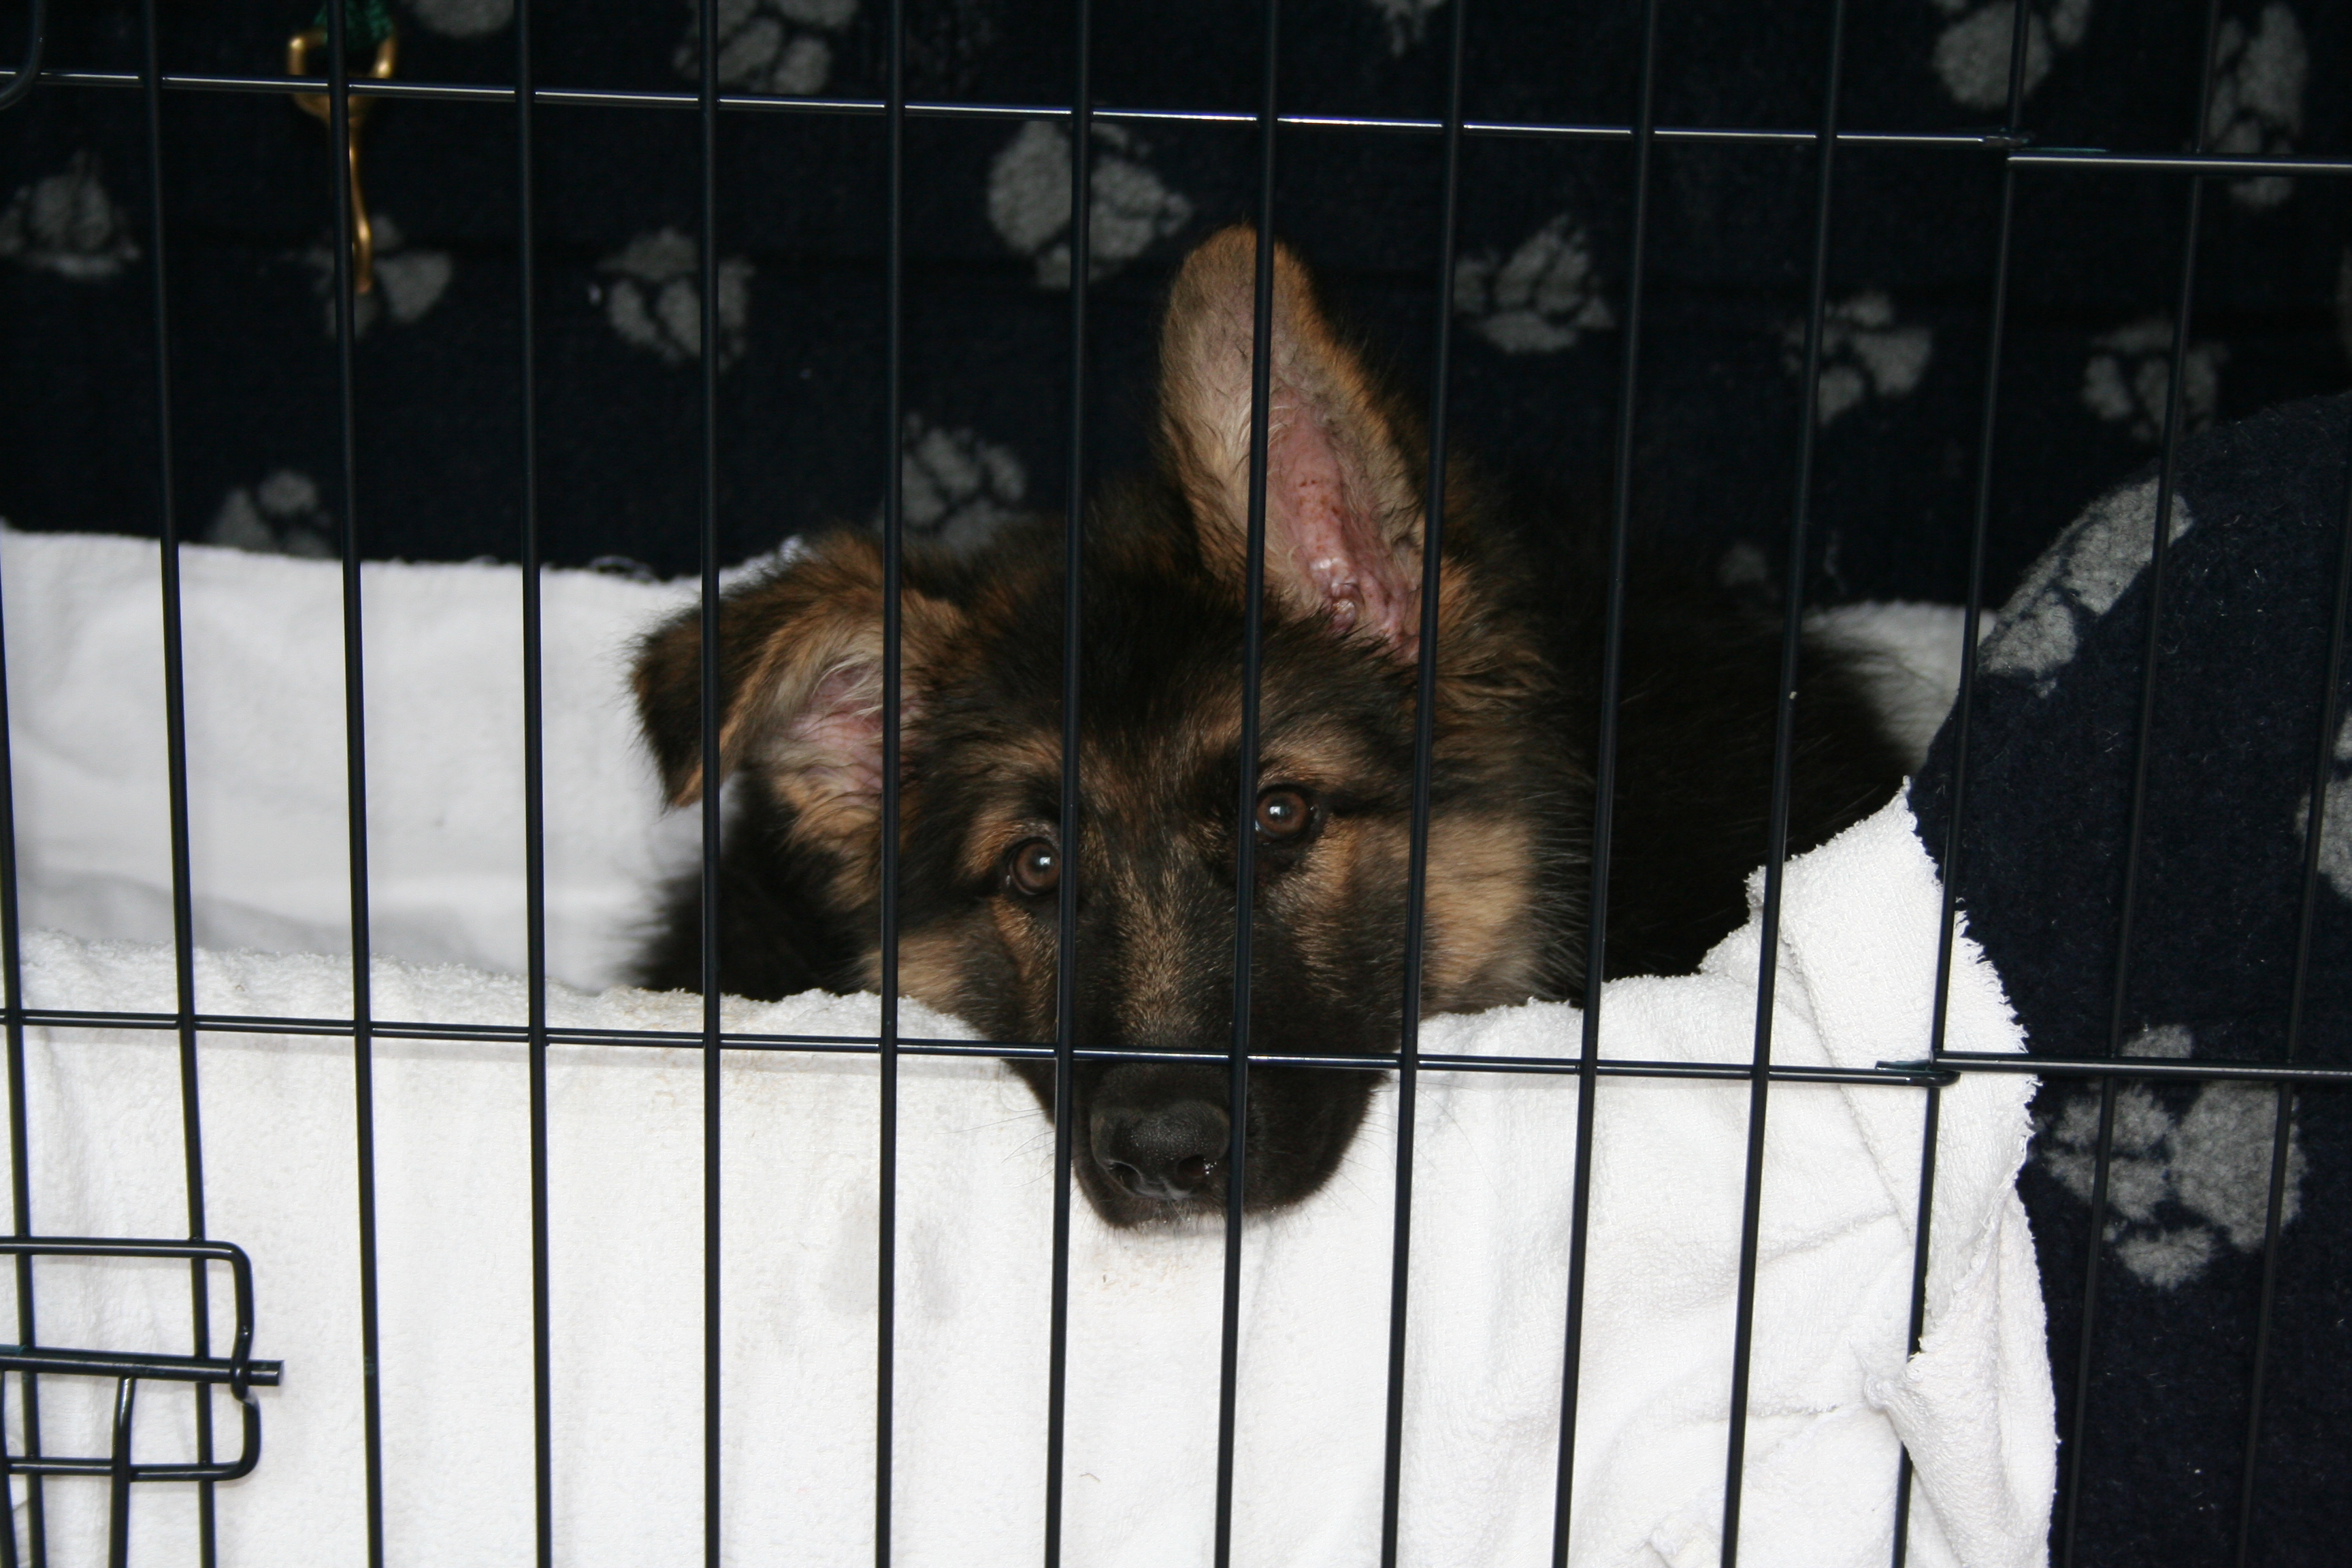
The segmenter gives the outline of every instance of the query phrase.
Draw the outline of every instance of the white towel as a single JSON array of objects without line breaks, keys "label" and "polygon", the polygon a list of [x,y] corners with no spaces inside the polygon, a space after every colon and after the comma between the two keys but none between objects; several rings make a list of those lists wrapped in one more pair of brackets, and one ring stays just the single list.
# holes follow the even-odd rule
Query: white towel
[{"label": "white towel", "polygon": [[[1916,1089],[1781,1084],[1771,1089],[1741,1537],[1744,1562],[1818,1565],[1885,1562],[1900,1436],[1917,1460],[1913,1563],[2040,1563],[2054,1454],[2038,1287],[2012,1178],[2026,1136],[2023,1076],[1974,1075],[1943,1096],[1926,1349],[1905,1364],[1922,1097]],[[382,1041],[374,1048],[386,1544],[393,1563],[450,1565],[527,1561],[532,1527],[527,1077],[520,1046]],[[558,1556],[582,1565],[701,1561],[702,1062],[691,1050],[566,1047],[551,1055],[554,1461]],[[742,1052],[724,1077],[724,1542],[733,1563],[836,1563],[871,1556],[877,1186],[873,1059]],[[1404,1561],[1495,1567],[1549,1562],[1577,1079],[1428,1073],[1420,1104],[1402,1511]],[[1034,1562],[1042,1533],[1051,1137],[1028,1092],[990,1063],[909,1058],[902,1067],[895,1552],[901,1563]],[[1748,1091],[1746,1084],[1608,1079],[1600,1087],[1570,1560],[1583,1565],[1717,1561]],[[224,1560],[267,1568],[358,1559],[363,1532],[352,1048],[331,1038],[214,1035],[200,1047],[208,1229],[256,1258],[261,1353],[289,1363],[265,1405],[263,1463],[220,1496]],[[1315,1200],[1249,1229],[1243,1301],[1235,1562],[1291,1567],[1366,1562],[1378,1543],[1395,1112],[1386,1089],[1344,1168]],[[340,679],[331,567],[191,551],[191,699],[199,817],[222,924],[247,913],[332,941],[341,881]],[[1080,1201],[1075,1210],[1066,1553],[1076,1564],[1198,1563],[1212,1531],[1221,1237],[1107,1232]],[[372,812],[425,847],[376,852],[469,957],[502,963],[520,924],[520,854],[475,882],[447,879],[448,846],[492,846],[516,791],[513,660],[511,570],[370,567]],[[47,868],[129,865],[116,912],[152,923],[155,880],[123,847],[161,805],[160,742],[127,686],[155,681],[152,545],[9,537],[1,542],[21,781],[56,768],[26,846]],[[1858,1067],[1925,1050],[1940,895],[1900,802],[1789,869],[1774,1059]],[[573,969],[593,979],[624,950],[628,893],[664,852],[619,697],[620,642],[677,591],[550,574],[551,781],[569,797]],[[169,1034],[36,1030],[29,1052],[36,1230],[173,1236],[184,1227],[178,1063]],[[1744,1061],[1750,1046],[1758,940],[1753,921],[1693,976],[1612,985],[1602,1046],[1613,1058]],[[46,1342],[154,1350],[186,1345],[184,1268],[41,1263]],[[33,1005],[169,1010],[172,964],[162,948],[43,936],[27,947]],[[206,953],[198,978],[206,1010],[280,1016],[348,1008],[347,959]],[[523,997],[512,977],[387,961],[374,970],[377,1017],[513,1023]],[[1581,1037],[1577,1009],[1535,1005],[1429,1025],[1430,1052],[1571,1057]],[[1954,1049],[2020,1048],[1995,976],[1964,941],[1950,1002]],[[694,999],[556,990],[559,1026],[694,1028]],[[870,1033],[871,997],[729,1005],[730,1029]],[[136,1504],[133,1563],[185,1562],[194,1510],[185,1489],[155,1487]],[[102,1388],[46,1382],[47,1447],[102,1452]],[[66,1480],[48,1489],[58,1561],[89,1561],[102,1526],[102,1487]],[[184,1455],[187,1394],[149,1384],[138,1434],[142,1458]],[[219,797],[253,747],[307,763],[267,805]],[[223,694],[193,685],[273,647],[311,648],[283,682]],[[244,834],[275,822],[278,870],[236,884]],[[117,826],[61,792],[76,760]],[[135,742],[152,765],[127,782],[115,763]],[[963,1032],[910,1008],[908,1034]],[[436,666],[436,627],[471,660]],[[498,919],[457,920],[478,897]]]},{"label": "white towel", "polygon": [[[1979,1075],[1944,1094],[1926,1350],[1904,1366],[1921,1097],[1909,1089],[1780,1084],[1770,1092],[1741,1560],[1817,1567],[1885,1562],[1900,1434],[1920,1466],[1913,1563],[2038,1563],[2053,1468],[2050,1394],[2030,1245],[2010,1182],[2023,1147],[2025,1078]],[[531,1535],[526,1078],[520,1047],[382,1042],[374,1049],[386,1530],[393,1562],[448,1565],[521,1561]],[[689,1050],[578,1047],[551,1052],[555,1465],[559,1555],[581,1564],[688,1564],[700,1553],[701,1062]],[[874,1061],[745,1052],[724,1081],[726,1558],[742,1563],[843,1563],[870,1552],[876,1223]],[[1403,1507],[1404,1561],[1497,1567],[1549,1561],[1576,1079],[1430,1073],[1420,1103]],[[931,1058],[904,1064],[898,1214],[898,1562],[1034,1562],[1042,1523],[1050,1139],[1027,1091],[992,1065]],[[1608,1079],[1600,1088],[1572,1562],[1713,1563],[1717,1547],[1748,1096],[1745,1084]],[[292,1566],[355,1558],[362,1521],[352,1051],[332,1039],[211,1036],[201,1047],[209,1227],[256,1258],[261,1352],[288,1362],[285,1384],[264,1392],[266,1458],[220,1504],[227,1561]],[[1394,1114],[1387,1090],[1341,1172],[1315,1200],[1250,1230],[1243,1299],[1236,1562],[1288,1565],[1361,1563],[1378,1542]],[[1212,1529],[1221,1244],[1215,1233],[1109,1233],[1079,1204],[1074,1219],[1068,1560],[1091,1564],[1197,1563]],[[1790,868],[1775,1059],[1854,1067],[1918,1051],[1927,1036],[1937,902],[1933,875],[1899,803]],[[37,1229],[169,1236],[183,1215],[176,1054],[169,1035],[37,1031],[30,1051]],[[1734,1061],[1749,1044],[1757,941],[1751,923],[1693,977],[1623,982],[1608,992],[1604,1047],[1614,1058]],[[91,1346],[177,1348],[187,1331],[180,1272],[86,1266],[42,1301],[44,1338]],[[44,936],[28,952],[36,1002],[168,1008],[168,953]],[[330,957],[205,956],[205,983],[240,1011],[281,1016],[339,1008],[348,976]],[[374,983],[379,1015],[494,1021],[520,1005],[513,979],[384,962]],[[1431,1023],[1430,1051],[1559,1057],[1577,1048],[1578,1011],[1542,1004]],[[1962,1050],[2017,1048],[1996,980],[1970,950],[1955,973],[1949,1042]],[[692,1028],[692,998],[558,991],[561,1025]],[[775,1033],[869,1031],[870,997],[730,1005],[730,1027]],[[164,1490],[140,1502],[134,1562],[183,1561],[188,1500]],[[98,1394],[50,1394],[49,1445],[100,1444]],[[151,1458],[184,1445],[185,1397],[152,1393],[139,1441]],[[90,1548],[101,1488],[55,1484],[60,1540]],[[908,1032],[961,1032],[912,1008]]]},{"label": "white towel", "polygon": [[[191,545],[181,552],[194,897],[197,941],[211,947],[350,951],[341,575],[336,563]],[[513,566],[369,563],[362,569],[372,934],[375,952],[513,972],[525,965],[520,578]],[[93,936],[168,941],[172,930],[163,668],[156,545],[150,540],[0,531],[14,764],[26,923]],[[549,964],[557,976],[594,988],[621,978],[664,874],[692,859],[699,837],[693,813],[665,816],[653,772],[637,742],[625,674],[634,638],[693,595],[693,587],[566,570],[543,574]]]}]

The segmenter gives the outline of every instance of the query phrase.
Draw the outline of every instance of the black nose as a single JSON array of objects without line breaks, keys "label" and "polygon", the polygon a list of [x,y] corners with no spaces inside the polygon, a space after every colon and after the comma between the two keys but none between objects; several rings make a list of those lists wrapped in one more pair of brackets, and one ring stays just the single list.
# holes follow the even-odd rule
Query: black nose
[{"label": "black nose", "polygon": [[1162,1201],[1179,1200],[1206,1193],[1220,1174],[1229,1152],[1230,1124],[1223,1110],[1199,1100],[1150,1109],[1105,1109],[1092,1118],[1092,1147],[1097,1161],[1112,1179],[1138,1196]]}]

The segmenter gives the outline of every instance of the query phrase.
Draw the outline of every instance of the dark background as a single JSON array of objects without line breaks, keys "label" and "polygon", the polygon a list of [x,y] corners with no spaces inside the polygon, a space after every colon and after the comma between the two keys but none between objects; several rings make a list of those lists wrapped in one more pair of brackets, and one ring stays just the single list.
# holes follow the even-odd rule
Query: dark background
[{"label": "dark background", "polygon": [[[515,555],[520,489],[516,145],[510,108],[420,101],[380,105],[362,144],[369,205],[398,232],[357,348],[357,498],[343,498],[325,257],[333,199],[324,127],[270,95],[173,92],[165,102],[164,165],[180,519],[187,537],[320,551],[354,503],[365,555],[428,560]],[[1847,142],[1839,153],[1829,301],[1875,296],[1885,310],[1828,342],[1831,374],[1864,389],[1822,428],[1815,485],[1816,595],[1959,598],[1973,509],[2000,163],[1984,150]],[[618,293],[657,308],[663,280],[629,272],[628,247],[668,232],[674,308],[693,321],[698,122],[691,110],[596,107],[540,111],[537,283],[543,547],[557,563],[623,557],[667,575],[693,569],[699,500],[698,365],[674,334],[617,331]],[[745,279],[719,387],[723,550],[740,558],[814,523],[877,515],[890,445],[883,416],[884,121],[874,116],[729,113],[721,119],[719,253]],[[0,517],[21,528],[155,532],[159,510],[144,111],[136,89],[45,86],[0,128]],[[1634,493],[1643,530],[1706,554],[1775,561],[1794,500],[1800,332],[1813,238],[1815,150],[1800,142],[1659,145]],[[2149,457],[2185,228],[2179,175],[2034,168],[2021,173],[1988,563],[1995,600],[2080,504]],[[908,126],[905,394],[921,467],[1009,455],[908,493],[918,530],[1065,503],[1067,297],[1039,280],[1035,233],[992,222],[992,174],[1026,130],[1014,119]],[[1626,142],[1483,138],[1465,147],[1460,255],[1506,262],[1549,226],[1581,247],[1537,324],[1548,345],[1507,353],[1463,313],[1454,362],[1454,427],[1465,448],[1547,483],[1604,485],[1621,364],[1633,164]],[[2265,205],[2217,180],[2204,201],[2189,389],[2192,426],[2352,383],[2343,305],[2352,184],[2307,176]],[[1425,387],[1437,300],[1438,138],[1301,128],[1281,137],[1278,226],[1326,274],[1337,301],[1418,395]],[[1139,459],[1157,299],[1191,241],[1255,209],[1255,128],[1160,121],[1104,132],[1099,206],[1146,215],[1145,244],[1098,238],[1091,366],[1097,472]],[[2050,50],[2021,117],[2042,144],[2183,151],[2193,134],[2203,5],[2072,0],[2034,12]],[[1829,7],[1702,2],[1663,7],[1657,110],[1663,125],[1807,131],[1819,122]],[[1636,4],[1512,0],[1470,15],[1465,110],[1477,119],[1623,124],[1633,112],[1641,13]],[[1453,13],[1402,0],[1297,0],[1285,9],[1285,110],[1437,117]],[[1842,123],[1870,132],[1982,129],[2000,121],[2001,62],[1957,77],[1940,63],[1971,26],[2006,48],[2006,24],[1961,0],[1852,8]],[[1097,4],[1095,83],[1103,106],[1254,110],[1262,54],[1252,5]],[[1067,101],[1069,8],[1021,0],[908,0],[909,96],[1015,104]],[[873,0],[731,0],[721,11],[730,89],[879,95],[887,11]],[[2343,153],[2352,109],[2352,14],[2340,5],[2231,3],[2223,16],[2256,47],[2224,56],[2224,97],[2273,59],[2281,12],[2307,69],[2295,114],[2251,108],[2240,131],[2265,150]],[[541,2],[532,12],[541,85],[691,91],[691,6]],[[316,0],[211,8],[158,0],[170,71],[273,73]],[[510,81],[511,0],[396,0],[407,79]],[[52,19],[52,68],[136,70],[142,52],[135,5],[72,4]],[[2104,357],[2140,406],[2094,408],[2084,388]],[[1014,198],[1050,207],[1054,181],[1010,179]],[[0,6],[0,51],[21,39],[21,7]],[[1871,374],[1871,353],[1910,364],[1890,383]],[[777,66],[814,44],[823,69]]]}]

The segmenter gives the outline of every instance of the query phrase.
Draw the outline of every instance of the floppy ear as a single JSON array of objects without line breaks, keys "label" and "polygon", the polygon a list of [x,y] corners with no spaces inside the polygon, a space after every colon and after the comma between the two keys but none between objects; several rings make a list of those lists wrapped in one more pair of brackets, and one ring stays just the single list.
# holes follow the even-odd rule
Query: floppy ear
[{"label": "floppy ear", "polygon": [[[1315,303],[1311,281],[1293,253],[1277,244],[1275,249],[1266,460],[1265,578],[1268,590],[1298,612],[1327,616],[1339,631],[1368,631],[1402,658],[1412,655],[1418,639],[1423,497],[1392,418],[1360,359],[1342,343]],[[1244,577],[1249,498],[1256,236],[1238,226],[1214,235],[1191,254],[1175,282],[1161,335],[1160,425],[1169,458],[1195,517],[1202,550],[1213,568],[1238,584]]]},{"label": "floppy ear", "polygon": [[[845,533],[823,542],[808,554],[725,595],[719,615],[719,752],[721,780],[741,765],[757,769],[796,810],[801,830],[835,837],[872,825],[881,794],[883,701],[882,562],[873,541]],[[700,609],[681,613],[646,638],[633,677],[642,722],[672,805],[691,805],[704,791],[700,720]],[[923,657],[941,646],[958,616],[951,606],[908,589],[902,594],[902,694]],[[914,713],[902,695],[902,726]]]}]

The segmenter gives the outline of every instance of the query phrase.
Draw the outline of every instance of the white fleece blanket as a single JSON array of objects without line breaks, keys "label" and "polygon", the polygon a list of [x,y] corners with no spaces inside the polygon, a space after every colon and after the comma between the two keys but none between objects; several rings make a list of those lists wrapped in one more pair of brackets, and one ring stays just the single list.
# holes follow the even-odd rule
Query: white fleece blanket
[{"label": "white fleece blanket", "polygon": [[[1908,1089],[1778,1084],[1770,1098],[1741,1549],[1746,1563],[1820,1565],[1886,1562],[1900,1438],[1916,1460],[1913,1563],[2039,1563],[2054,1453],[2031,1241],[2010,1184],[2024,1146],[2026,1078],[1980,1074],[1944,1094],[1925,1350],[1905,1363],[1922,1098]],[[528,1126],[520,1047],[381,1041],[374,1049],[385,1534],[391,1562],[438,1565],[528,1561],[532,1527]],[[556,1551],[569,1564],[690,1564],[701,1557],[702,1064],[693,1051],[578,1047],[551,1053]],[[726,1560],[834,1564],[871,1555],[876,1065],[869,1059],[742,1053],[724,1077]],[[1429,1073],[1419,1121],[1403,1506],[1404,1561],[1495,1567],[1549,1561],[1576,1079]],[[1027,1091],[991,1064],[909,1058],[902,1072],[895,1541],[901,1563],[1034,1562],[1041,1536],[1051,1141]],[[1717,1562],[1748,1097],[1746,1084],[1607,1079],[1600,1088],[1570,1561],[1597,1565]],[[265,1458],[219,1500],[224,1560],[259,1566],[357,1561],[364,1549],[352,1047],[331,1038],[209,1036],[200,1047],[209,1228],[256,1258],[261,1354],[288,1362],[284,1386],[264,1391]],[[1243,1294],[1236,1562],[1360,1564],[1378,1546],[1394,1114],[1387,1089],[1344,1169],[1315,1200],[1249,1230]],[[1081,1202],[1075,1210],[1066,1549],[1073,1563],[1194,1564],[1207,1557],[1213,1500],[1220,1238],[1106,1231]],[[334,935],[330,892],[298,909],[218,890],[341,885],[341,863],[299,834],[341,807],[289,786],[273,810],[217,794],[253,740],[201,716],[227,714],[341,764],[331,567],[191,551],[191,737],[200,826],[200,919]],[[27,858],[93,864],[161,810],[160,731],[139,731],[139,637],[153,649],[152,546],[2,540],[20,783],[76,756],[117,826],[56,791],[26,813]],[[410,887],[428,890],[474,800],[515,789],[510,570],[370,568],[373,821],[415,834]],[[1940,895],[1900,802],[1790,868],[1781,938],[1776,1060],[1858,1067],[1925,1049]],[[173,1236],[184,1227],[178,1060],[169,1035],[35,1031],[28,1054],[37,1231]],[[676,590],[550,574],[551,795],[572,791],[556,837],[607,858],[564,892],[568,973],[599,980],[625,946],[626,864],[649,872],[663,856],[641,762],[597,748],[620,729],[618,644]],[[1693,976],[1612,985],[1602,1043],[1614,1058],[1743,1061],[1750,1046],[1758,941],[1752,921]],[[160,1350],[186,1342],[184,1269],[43,1263],[41,1331],[47,1342]],[[168,951],[49,935],[27,944],[33,1005],[169,1010]],[[207,952],[198,987],[206,1010],[335,1015],[349,1006],[347,959]],[[497,858],[384,927],[497,966],[519,950],[520,853],[503,924]],[[377,1016],[509,1023],[523,1010],[513,977],[385,960],[373,982]],[[1430,1024],[1431,1052],[1570,1057],[1580,1039],[1576,1009],[1537,1005]],[[1965,946],[1950,1001],[1955,1049],[2019,1048],[1995,975]],[[761,1032],[870,1032],[870,997],[730,1005],[730,1027]],[[559,1025],[693,1028],[691,998],[556,991]],[[186,1562],[194,1510],[184,1489],[150,1488],[137,1504],[133,1563]],[[57,1561],[93,1560],[104,1489],[68,1480],[49,1489]],[[47,1447],[100,1452],[102,1388],[44,1389]],[[128,847],[118,900],[46,890],[84,929],[156,916]],[[150,1384],[138,1432],[143,1459],[185,1452],[188,1397]],[[286,861],[278,884],[235,881],[243,856]],[[131,745],[152,751],[152,779],[112,771]],[[963,1032],[911,1009],[908,1032]],[[214,691],[206,666],[252,681]]]}]

